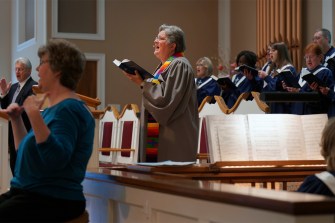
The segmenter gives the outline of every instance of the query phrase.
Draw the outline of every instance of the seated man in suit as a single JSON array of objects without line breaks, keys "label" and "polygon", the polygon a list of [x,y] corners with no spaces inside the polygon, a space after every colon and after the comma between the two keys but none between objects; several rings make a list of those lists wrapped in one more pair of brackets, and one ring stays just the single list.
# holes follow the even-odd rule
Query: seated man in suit
[{"label": "seated man in suit", "polygon": [[[3,77],[0,81],[0,100],[1,108],[3,109],[7,108],[9,104],[13,103],[17,103],[21,106],[25,100],[28,96],[33,94],[32,86],[38,83],[32,79],[31,75],[32,67],[31,63],[29,59],[24,57],[21,57],[15,60],[15,72],[18,82],[12,84],[11,82],[7,83]],[[8,146],[10,158],[10,167],[14,177],[14,171],[16,159],[16,152],[12,130],[11,122],[9,122],[8,129]],[[27,131],[29,131],[31,127],[29,120],[25,112],[23,112],[22,117]]]}]

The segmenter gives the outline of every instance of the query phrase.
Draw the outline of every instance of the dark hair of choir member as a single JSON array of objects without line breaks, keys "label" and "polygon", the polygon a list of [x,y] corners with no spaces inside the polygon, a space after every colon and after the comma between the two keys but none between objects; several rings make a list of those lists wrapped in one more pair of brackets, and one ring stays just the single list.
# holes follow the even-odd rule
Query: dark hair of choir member
[{"label": "dark hair of choir member", "polygon": [[316,32],[321,32],[321,34],[324,38],[328,40],[328,43],[330,46],[331,42],[331,33],[328,29],[322,28],[318,29],[317,28]]},{"label": "dark hair of choir member", "polygon": [[275,61],[277,69],[278,68],[280,68],[286,65],[287,64],[291,64],[292,62],[290,57],[288,48],[285,42],[279,42],[277,43],[272,44],[272,50],[277,50],[278,52],[277,56],[277,60]]},{"label": "dark hair of choir member", "polygon": [[236,64],[239,64],[241,57],[244,57],[245,64],[251,67],[255,68],[257,60],[257,56],[254,52],[246,50],[244,50],[240,52],[239,53],[236,58]]}]

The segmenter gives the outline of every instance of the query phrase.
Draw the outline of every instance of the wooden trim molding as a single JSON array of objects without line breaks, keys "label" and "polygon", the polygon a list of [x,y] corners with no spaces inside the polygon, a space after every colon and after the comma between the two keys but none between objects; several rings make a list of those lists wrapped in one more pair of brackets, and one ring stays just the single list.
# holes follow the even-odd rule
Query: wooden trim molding
[{"label": "wooden trim molding", "polygon": [[0,112],[0,118],[2,118],[8,120],[9,120],[9,117],[6,113]]}]

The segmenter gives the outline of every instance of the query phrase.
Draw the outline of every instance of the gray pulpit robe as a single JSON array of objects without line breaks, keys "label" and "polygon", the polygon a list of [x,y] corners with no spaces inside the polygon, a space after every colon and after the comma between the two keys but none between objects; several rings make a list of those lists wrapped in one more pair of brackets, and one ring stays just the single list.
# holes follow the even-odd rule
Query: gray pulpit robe
[{"label": "gray pulpit robe", "polygon": [[[198,140],[198,125],[199,121],[198,114],[198,109],[196,93],[196,86],[194,80],[194,71],[188,60],[184,57],[179,57],[174,59],[162,73],[159,79],[162,83],[158,84],[154,84],[149,82],[145,82],[142,91],[142,108],[141,113],[144,114],[146,109],[155,119],[159,124],[158,161],[172,160],[173,161],[195,161],[196,157]],[[147,120],[140,120],[146,125]]]}]

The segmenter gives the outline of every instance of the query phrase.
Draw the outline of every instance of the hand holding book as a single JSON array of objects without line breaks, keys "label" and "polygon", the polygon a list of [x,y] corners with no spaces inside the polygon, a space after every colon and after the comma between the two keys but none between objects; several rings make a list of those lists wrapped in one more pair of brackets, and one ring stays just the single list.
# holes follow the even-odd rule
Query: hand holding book
[{"label": "hand holding book", "polygon": [[135,70],[137,70],[140,75],[141,76],[143,80],[148,78],[152,78],[153,77],[150,73],[140,66],[134,62],[130,60],[126,59],[120,61],[116,59],[113,62],[114,64],[124,71],[129,74],[135,75]]},{"label": "hand holding book", "polygon": [[250,72],[251,72],[252,76],[258,76],[258,70],[245,64],[242,65],[237,68],[237,69],[243,73],[245,69]]},{"label": "hand holding book", "polygon": [[228,76],[226,77],[222,77],[217,80],[217,83],[222,87],[223,87],[224,90],[232,89],[236,89],[237,88],[235,84],[232,82],[230,77]]},{"label": "hand holding book", "polygon": [[316,83],[320,86],[322,87],[326,87],[326,85],[322,80],[312,73],[307,73],[309,74],[304,74],[306,75],[302,76],[303,81],[304,80],[310,85],[315,82]]},{"label": "hand holding book", "polygon": [[280,73],[279,74],[279,75],[283,81],[284,81],[286,86],[289,87],[297,88],[301,88],[301,86],[300,86],[296,77],[294,77],[291,71],[284,71]]}]

